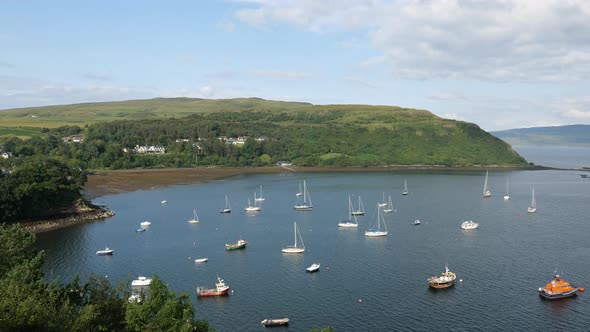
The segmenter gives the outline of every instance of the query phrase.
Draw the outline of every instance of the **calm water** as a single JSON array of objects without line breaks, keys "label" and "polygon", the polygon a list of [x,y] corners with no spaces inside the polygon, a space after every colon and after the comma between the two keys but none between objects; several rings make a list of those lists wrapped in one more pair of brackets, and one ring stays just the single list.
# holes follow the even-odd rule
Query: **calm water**
[{"label": "calm water", "polygon": [[590,167],[590,147],[574,147],[552,146],[513,146],[514,150],[521,154],[525,159],[538,165],[560,168],[565,168],[578,169],[584,167]]},{"label": "calm water", "polygon": [[[491,199],[482,199],[484,172],[448,172],[311,173],[246,175],[215,182],[106,196],[98,199],[96,203],[105,204],[118,213],[113,219],[39,235],[39,247],[47,252],[47,275],[68,280],[75,274],[107,275],[112,280],[134,279],[139,275],[159,275],[176,291],[186,291],[191,295],[198,317],[207,319],[218,331],[261,331],[260,321],[265,318],[289,317],[292,323],[288,329],[294,331],[308,331],[313,327],[330,325],[340,331],[431,331],[436,330],[469,331],[588,331],[590,294],[555,302],[542,301],[535,290],[551,280],[554,269],[559,269],[567,280],[583,287],[590,287],[590,181],[581,179],[576,172],[556,171],[490,172]],[[391,193],[397,212],[386,216],[389,235],[385,238],[365,238],[364,230],[375,223],[375,205],[384,192]],[[348,194],[362,195],[368,213],[359,219],[359,229],[338,229],[337,222],[347,214]],[[427,287],[426,278],[441,272],[446,262],[462,281],[453,288],[435,291]],[[230,297],[196,299],[196,286],[213,286],[217,274],[222,276],[234,291]],[[312,212],[296,212],[292,210],[299,181],[306,178],[314,205]],[[293,243],[293,221],[298,225],[308,250],[301,256],[283,255],[280,248]],[[248,198],[262,184],[266,199],[261,213],[250,217],[243,210]],[[250,243],[245,251],[226,252],[223,245],[242,237]],[[468,218],[481,223],[480,229],[468,232],[460,231],[460,223]],[[535,187],[538,209],[537,214],[527,214],[531,187]],[[107,244],[116,250],[114,257],[97,257],[94,252]],[[234,210],[230,215],[218,214],[227,192]],[[152,220],[152,226],[144,233],[133,232],[142,220]],[[306,274],[304,269],[314,262],[322,262],[320,273]],[[202,223],[194,225],[186,223],[195,207]],[[408,181],[410,194],[404,198],[401,194],[404,178]],[[203,264],[192,263],[195,257],[208,257],[210,262]],[[507,178],[511,200],[503,202]],[[411,226],[415,218],[422,221],[422,226]]]}]

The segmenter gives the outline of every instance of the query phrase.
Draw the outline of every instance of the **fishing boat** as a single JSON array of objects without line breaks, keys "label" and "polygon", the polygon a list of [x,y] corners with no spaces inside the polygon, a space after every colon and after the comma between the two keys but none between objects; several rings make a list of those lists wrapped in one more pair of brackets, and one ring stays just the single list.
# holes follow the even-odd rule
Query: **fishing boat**
[{"label": "fishing boat", "polygon": [[113,255],[114,250],[109,248],[110,247],[106,247],[104,250],[100,250],[95,253],[99,256],[109,255]]},{"label": "fishing boat", "polygon": [[383,192],[383,197],[381,202],[379,203],[378,204],[379,207],[384,207],[388,205],[388,203],[385,199],[385,192]]},{"label": "fishing boat", "polygon": [[506,192],[503,198],[504,198],[505,202],[506,201],[510,199],[510,196],[508,192],[508,177],[506,180]]},{"label": "fishing boat", "polygon": [[196,209],[194,209],[193,212],[193,218],[187,221],[188,223],[195,224],[200,222],[197,214]]},{"label": "fishing boat", "polygon": [[149,286],[151,285],[152,279],[143,276],[139,276],[138,279],[132,281],[131,285],[134,286],[138,287],[141,286]]},{"label": "fishing boat", "polygon": [[301,182],[299,182],[299,189],[297,193],[296,192],[296,196],[298,196],[298,197],[303,195],[301,184]]},{"label": "fishing boat", "polygon": [[260,195],[259,197],[255,197],[255,201],[265,201],[265,199],[262,194],[262,185],[260,185]]},{"label": "fishing boat", "polygon": [[491,197],[491,191],[489,190],[488,183],[488,172],[486,169],[486,174],[484,184],[483,193],[483,197],[486,198]]},{"label": "fishing boat", "polygon": [[415,220],[413,223],[414,226],[417,226],[421,224],[420,220]]},{"label": "fishing boat", "polygon": [[360,215],[364,215],[365,213],[364,209],[364,205],[363,205],[361,196],[359,194],[358,201],[358,209],[356,210],[351,211],[351,215],[355,216]]},{"label": "fishing boat", "polygon": [[146,229],[142,227],[137,228],[135,231],[138,232],[142,232],[146,231]]},{"label": "fishing boat", "polygon": [[309,211],[313,209],[313,205],[311,201],[311,197],[310,196],[306,185],[306,181],[304,179],[303,184],[303,202],[301,203],[297,203],[294,207],[295,210],[300,211]]},{"label": "fishing boat", "polygon": [[408,195],[408,189],[407,182],[408,181],[404,180],[404,187],[402,193],[402,195]]},{"label": "fishing boat", "polygon": [[542,298],[551,300],[565,298],[575,296],[579,290],[579,292],[584,292],[584,288],[580,288],[573,286],[561,278],[560,279],[560,275],[556,274],[551,282],[546,284],[544,288],[539,288],[538,290],[539,294]]},{"label": "fishing boat", "polygon": [[[382,214],[381,210],[378,206],[377,209],[377,223],[376,228],[372,228],[365,231],[365,236],[370,237],[375,237],[386,236],[388,233],[384,218]],[[381,225],[382,223],[385,230],[381,230]]]},{"label": "fishing boat", "polygon": [[528,207],[527,212],[530,213],[535,213],[537,209],[536,204],[535,196],[534,192],[534,188],[532,188],[532,192],[531,205]]},{"label": "fishing boat", "polygon": [[231,208],[227,195],[225,195],[225,206],[221,211],[220,209],[220,213],[231,213]]},{"label": "fishing boat", "polygon": [[199,259],[195,259],[194,262],[197,263],[204,263],[208,261],[208,258],[197,258]]},{"label": "fishing boat", "polygon": [[144,227],[146,226],[150,226],[151,224],[151,222],[146,220],[146,221],[141,222],[140,225]]},{"label": "fishing boat", "polygon": [[237,243],[225,244],[225,249],[228,251],[236,250],[240,249],[244,249],[248,243],[244,240],[241,239],[236,242]]},{"label": "fishing boat", "polygon": [[[297,227],[296,222],[294,222],[294,245],[292,246],[286,246],[288,247],[282,249],[283,254],[284,253],[292,254],[296,254],[303,253],[305,250],[305,246],[302,239]],[[297,242],[298,237],[299,237],[301,244],[301,246],[298,245],[298,240]]]},{"label": "fishing boat", "polygon": [[313,263],[312,265],[307,268],[306,267],[306,271],[311,273],[319,271],[320,267],[320,263]]},{"label": "fishing boat", "polygon": [[[254,201],[254,205],[251,205],[250,198],[248,198],[248,205],[249,206],[245,207],[245,211],[250,212],[257,212],[261,210],[261,208],[256,205],[256,199]],[[255,199],[256,198],[256,194],[253,195],[255,195]]]},{"label": "fishing boat", "polygon": [[349,219],[343,220],[338,223],[338,226],[341,227],[348,227],[346,228],[358,227],[358,221],[355,215],[352,215],[352,212],[351,214],[352,208],[352,204],[350,196],[349,195],[348,202],[348,215],[351,215],[353,220]]},{"label": "fishing boat", "polygon": [[454,281],[456,278],[456,274],[450,271],[449,270],[447,266],[445,266],[445,272],[442,273],[441,276],[433,276],[427,279],[427,281],[430,287],[438,289],[450,287],[454,285]]},{"label": "fishing boat", "polygon": [[479,223],[476,223],[471,220],[467,220],[469,221],[465,221],[461,224],[461,228],[464,230],[470,230],[477,229],[479,225]]},{"label": "fishing boat", "polygon": [[389,195],[387,207],[383,209],[383,212],[386,213],[391,213],[395,211],[393,207],[392,198],[391,200],[391,195]]},{"label": "fishing boat", "polygon": [[228,295],[230,287],[229,286],[225,284],[224,280],[218,276],[217,277],[218,281],[215,285],[216,287],[212,289],[207,289],[203,287],[199,287],[197,288],[197,292],[198,296],[202,297],[217,296]]},{"label": "fishing boat", "polygon": [[261,324],[266,327],[278,326],[287,325],[289,324],[289,318],[281,318],[279,319],[265,319],[261,321]]}]

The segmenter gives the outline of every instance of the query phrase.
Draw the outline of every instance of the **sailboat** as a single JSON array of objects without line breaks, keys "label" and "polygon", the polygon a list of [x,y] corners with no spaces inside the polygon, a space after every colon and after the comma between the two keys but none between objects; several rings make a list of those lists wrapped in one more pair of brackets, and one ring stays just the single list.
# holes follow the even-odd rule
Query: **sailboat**
[{"label": "sailboat", "polygon": [[395,211],[393,207],[392,199],[390,194],[388,201],[387,207],[383,209],[383,212],[386,213],[391,213]]},{"label": "sailboat", "polygon": [[193,218],[187,221],[188,223],[195,224],[200,222],[197,214],[196,209],[194,209],[193,212]]},{"label": "sailboat", "polygon": [[510,197],[508,193],[508,177],[506,180],[506,193],[503,198],[504,198],[505,202],[506,201],[510,199]]},{"label": "sailboat", "polygon": [[[286,246],[288,247],[282,249],[282,253],[295,254],[302,253],[305,251],[305,247],[303,241],[299,232],[298,231],[297,226],[295,221],[294,223],[294,245],[292,246]],[[298,246],[298,242],[297,241],[298,235],[301,242],[301,246]]]},{"label": "sailboat", "polygon": [[535,213],[537,209],[536,207],[536,203],[534,191],[534,188],[532,188],[532,194],[531,205],[527,208],[528,213]]},{"label": "sailboat", "polygon": [[[384,218],[382,214],[381,210],[378,206],[377,209],[377,224],[376,228],[371,228],[365,231],[365,236],[370,237],[375,237],[386,236],[388,232],[387,233],[387,229]],[[381,230],[381,225],[382,223],[385,230]]]},{"label": "sailboat", "polygon": [[383,198],[381,202],[377,204],[380,206],[378,207],[384,207],[388,205],[388,203],[385,199],[385,194],[383,191]]},{"label": "sailboat", "polygon": [[402,195],[408,195],[408,191],[407,182],[408,181],[404,180],[404,188],[402,192]]},{"label": "sailboat", "polygon": [[361,197],[359,194],[358,203],[358,210],[355,210],[351,211],[351,215],[355,216],[358,215],[364,215],[365,213],[364,208]]},{"label": "sailboat", "polygon": [[220,209],[220,213],[231,213],[231,208],[227,195],[225,195],[225,206],[221,211]]},{"label": "sailboat", "polygon": [[255,201],[265,201],[265,199],[262,194],[262,185],[260,185],[260,196],[256,198],[255,197]]},{"label": "sailboat", "polygon": [[[248,205],[249,206],[245,207],[245,211],[250,212],[256,212],[261,210],[261,208],[257,206],[256,205],[256,198],[254,201],[254,205],[251,205],[251,202],[249,197],[248,200]],[[254,194],[255,196],[257,195],[255,194]]]},{"label": "sailboat", "polygon": [[301,186],[301,182],[299,182],[299,190],[296,194],[297,197],[298,195],[298,197],[303,195],[302,189]]},{"label": "sailboat", "polygon": [[355,215],[352,215],[352,209],[352,204],[350,196],[349,195],[348,202],[348,215],[351,215],[353,216],[354,221],[349,219],[340,221],[338,224],[339,227],[347,227],[349,228],[354,227],[358,227],[358,221]]},{"label": "sailboat", "polygon": [[486,169],[486,174],[483,191],[483,197],[486,198],[491,197],[491,192],[488,187],[488,172]]},{"label": "sailboat", "polygon": [[304,179],[303,184],[303,202],[301,203],[297,203],[294,207],[295,210],[302,211],[308,211],[313,209],[313,204],[312,206],[311,198],[307,189],[306,182]]}]

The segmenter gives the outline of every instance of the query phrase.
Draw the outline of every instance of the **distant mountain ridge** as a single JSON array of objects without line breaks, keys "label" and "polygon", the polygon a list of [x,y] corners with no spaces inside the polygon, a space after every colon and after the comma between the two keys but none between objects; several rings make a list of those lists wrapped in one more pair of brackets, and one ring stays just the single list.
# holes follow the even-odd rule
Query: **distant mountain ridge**
[{"label": "distant mountain ridge", "polygon": [[574,125],[555,126],[545,127],[521,128],[490,132],[493,135],[503,140],[512,145],[541,145],[564,146],[586,146],[590,147],[590,125],[578,124]]}]

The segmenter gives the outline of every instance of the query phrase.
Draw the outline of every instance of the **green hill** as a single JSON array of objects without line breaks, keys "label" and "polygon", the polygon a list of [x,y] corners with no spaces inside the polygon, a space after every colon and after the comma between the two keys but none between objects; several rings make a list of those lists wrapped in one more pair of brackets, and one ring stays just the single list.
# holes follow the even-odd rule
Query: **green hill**
[{"label": "green hill", "polygon": [[506,141],[512,145],[531,145],[576,146],[590,146],[590,125],[566,125],[564,126],[540,127],[514,129],[492,132],[492,134]]},{"label": "green hill", "polygon": [[[463,166],[480,165],[517,166],[526,165],[526,161],[510,148],[508,144],[484,131],[474,124],[440,118],[427,111],[390,106],[348,105],[313,105],[305,103],[270,101],[255,98],[247,99],[213,100],[174,98],[31,108],[0,112],[0,119],[21,119],[29,128],[37,121],[48,128],[64,124],[91,124],[83,131],[87,138],[83,144],[72,144],[58,150],[67,157],[88,162],[90,167],[126,168],[139,167],[214,165],[242,166],[271,164],[280,160],[291,161],[299,165],[366,166],[385,165],[432,165]],[[142,155],[121,153],[123,147],[131,148],[136,145],[161,145],[166,147],[166,155]],[[220,137],[231,137],[246,136],[252,138],[240,146],[229,144]],[[48,135],[63,136],[71,135],[72,127],[65,130],[49,130]],[[23,151],[40,150],[33,146]]]}]

